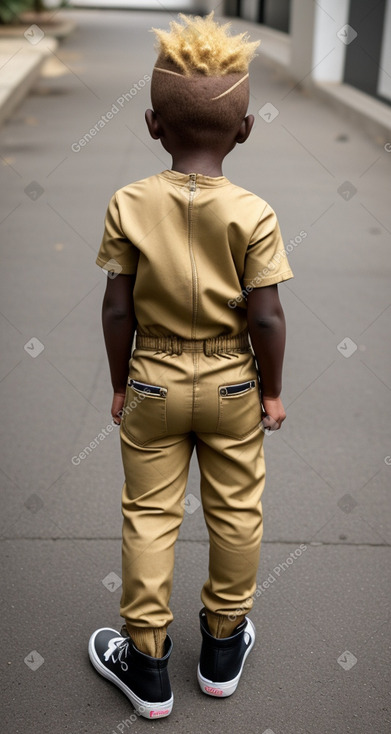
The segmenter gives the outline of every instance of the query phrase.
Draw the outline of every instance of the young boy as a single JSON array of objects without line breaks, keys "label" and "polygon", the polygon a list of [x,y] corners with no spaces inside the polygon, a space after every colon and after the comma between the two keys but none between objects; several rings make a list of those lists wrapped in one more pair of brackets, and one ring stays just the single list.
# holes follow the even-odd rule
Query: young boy
[{"label": "young boy", "polygon": [[210,540],[209,577],[203,587],[200,617],[202,644],[197,676],[202,692],[219,698],[231,695],[237,687],[245,660],[255,641],[255,628],[245,614],[252,606],[263,526],[261,500],[265,475],[262,440],[264,428],[279,429],[286,415],[280,398],[285,326],[276,284],[292,277],[274,211],[262,198],[232,184],[221,172],[224,156],[249,136],[255,118],[246,115],[249,98],[248,67],[259,42],[250,43],[245,35],[229,36],[228,26],[218,26],[212,14],[203,19],[181,16],[182,23],[172,22],[170,32],[156,30],[160,48],[151,83],[152,110],[145,112],[149,132],[172,155],[172,168],[118,190],[109,203],[103,238],[96,263],[111,272],[103,302],[103,326],[113,388],[112,417],[119,424],[125,479],[122,499],[123,523],[123,589],[120,612],[126,623],[120,633],[108,627],[96,631],[89,640],[89,652],[92,665],[126,694],[140,714],[150,719],[171,714],[173,699],[167,667],[173,644],[166,630],[173,618],[169,605],[173,578],[174,547],[184,513],[184,498],[191,454],[196,449],[201,475],[201,498]]}]

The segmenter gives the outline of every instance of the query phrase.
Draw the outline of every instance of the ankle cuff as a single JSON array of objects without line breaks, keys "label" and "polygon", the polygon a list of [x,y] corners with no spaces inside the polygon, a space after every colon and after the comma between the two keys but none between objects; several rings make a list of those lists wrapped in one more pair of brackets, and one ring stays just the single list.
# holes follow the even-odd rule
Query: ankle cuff
[{"label": "ankle cuff", "polygon": [[165,642],[167,634],[167,627],[158,628],[144,627],[136,627],[127,622],[126,625],[126,629],[128,634],[131,638],[136,648],[143,653],[154,658],[162,658],[164,655]]},{"label": "ankle cuff", "polygon": [[218,639],[230,637],[238,626],[245,619],[245,615],[235,617],[235,620],[231,621],[228,615],[224,615],[209,611],[210,610],[205,610],[210,634],[214,637]]}]

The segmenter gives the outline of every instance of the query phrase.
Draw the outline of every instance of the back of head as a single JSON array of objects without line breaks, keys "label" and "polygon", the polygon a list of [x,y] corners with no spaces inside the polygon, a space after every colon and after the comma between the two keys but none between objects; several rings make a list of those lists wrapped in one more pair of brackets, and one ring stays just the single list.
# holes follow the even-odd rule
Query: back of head
[{"label": "back of head", "polygon": [[204,18],[181,15],[182,24],[175,21],[170,23],[171,31],[153,29],[158,39],[158,57],[153,72],[151,86],[151,97],[154,110],[180,139],[192,145],[213,144],[236,132],[246,114],[249,98],[248,66],[260,41],[249,42],[245,33],[234,36],[228,34],[230,24],[219,25],[214,21],[213,12]]}]

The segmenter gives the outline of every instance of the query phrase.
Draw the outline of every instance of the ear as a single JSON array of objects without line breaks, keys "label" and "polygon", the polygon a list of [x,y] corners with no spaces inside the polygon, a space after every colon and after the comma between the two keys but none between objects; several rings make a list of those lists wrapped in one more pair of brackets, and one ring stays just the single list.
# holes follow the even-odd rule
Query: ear
[{"label": "ear", "polygon": [[242,122],[238,132],[235,139],[235,142],[240,144],[245,142],[248,138],[252,129],[254,122],[254,115],[249,115],[244,118]]},{"label": "ear", "polygon": [[148,129],[150,134],[153,139],[157,140],[161,138],[163,132],[159,123],[156,114],[153,110],[149,109],[145,113],[145,118]]}]

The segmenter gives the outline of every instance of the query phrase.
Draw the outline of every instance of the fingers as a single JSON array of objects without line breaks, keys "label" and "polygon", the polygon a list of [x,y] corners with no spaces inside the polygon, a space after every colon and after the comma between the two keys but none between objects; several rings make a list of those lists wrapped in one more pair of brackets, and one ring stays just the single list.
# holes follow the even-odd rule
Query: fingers
[{"label": "fingers", "polygon": [[286,418],[286,415],[283,404],[280,397],[270,397],[264,396],[261,401],[262,409],[262,418],[261,422],[264,430],[273,431],[279,430],[283,422]]},{"label": "fingers", "polygon": [[111,414],[113,419],[113,423],[116,425],[120,425],[122,417],[122,412],[124,411],[114,411],[112,408]]},{"label": "fingers", "polygon": [[114,393],[111,410],[112,419],[114,424],[119,426],[121,422],[123,411],[125,396],[124,394]]},{"label": "fingers", "polygon": [[286,417],[286,415],[280,416],[276,419],[269,415],[265,414],[261,421],[264,430],[276,431],[280,429],[282,424]]},{"label": "fingers", "polygon": [[286,418],[286,414],[282,403],[280,399],[264,399],[262,406],[262,426],[264,430],[273,431],[279,430],[283,422]]}]

